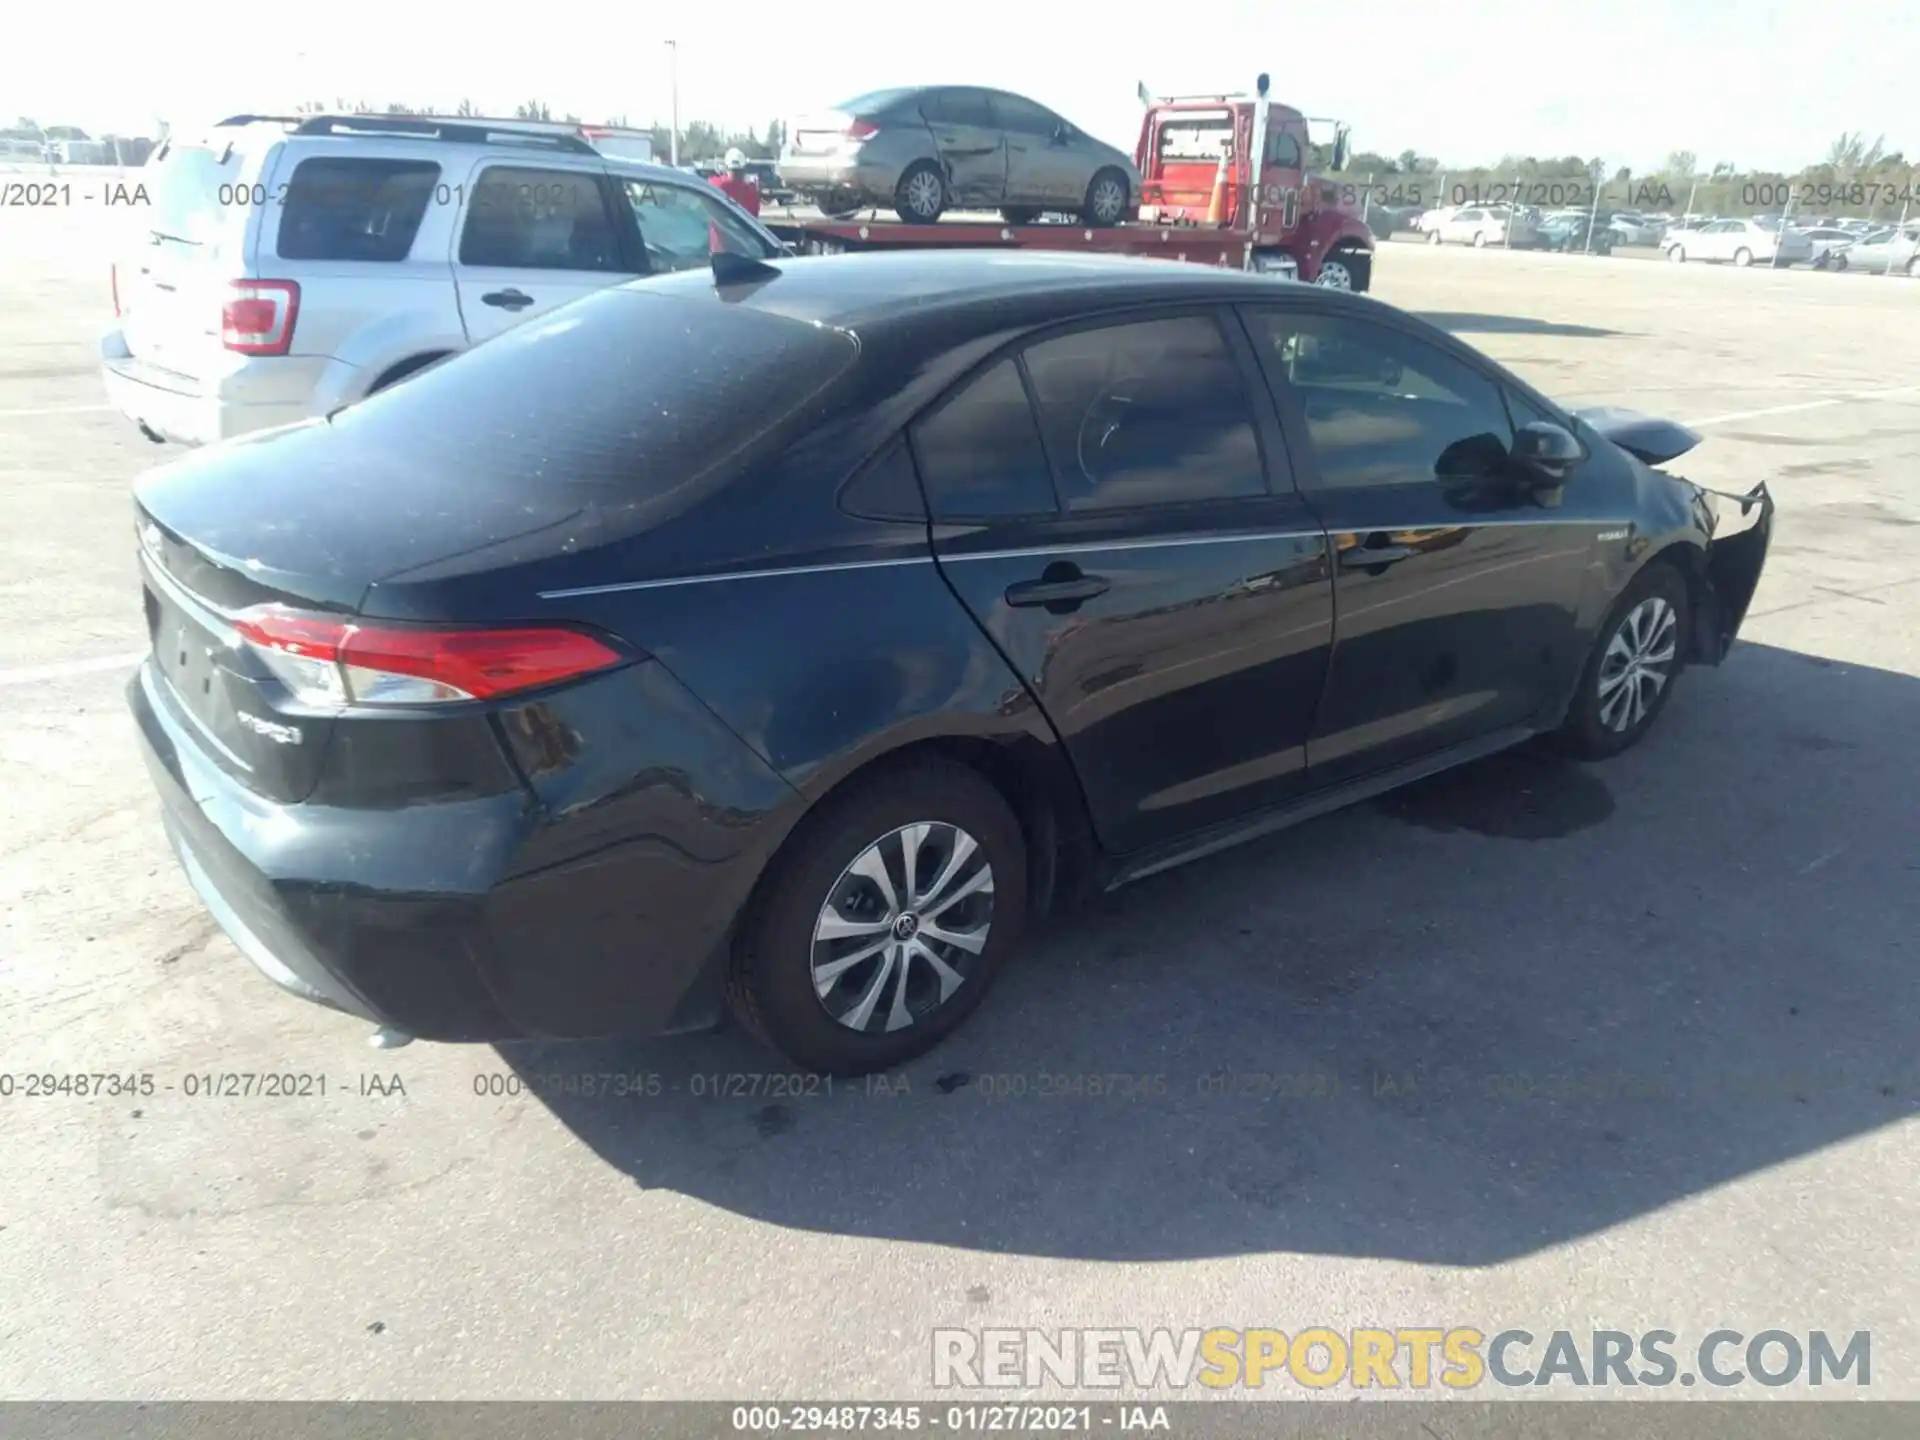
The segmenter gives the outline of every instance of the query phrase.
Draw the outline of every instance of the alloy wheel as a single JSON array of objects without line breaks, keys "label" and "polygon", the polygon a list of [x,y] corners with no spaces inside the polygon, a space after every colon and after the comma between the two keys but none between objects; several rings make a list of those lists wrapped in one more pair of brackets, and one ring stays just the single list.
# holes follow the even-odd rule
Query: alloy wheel
[{"label": "alloy wheel", "polygon": [[1111,224],[1118,220],[1125,208],[1126,196],[1120,183],[1111,176],[1106,176],[1097,181],[1093,188],[1089,207],[1095,219],[1103,224]]},{"label": "alloy wheel", "polygon": [[905,201],[908,209],[919,217],[936,217],[943,207],[943,184],[939,175],[931,169],[922,169],[909,178],[905,187]]},{"label": "alloy wheel", "polygon": [[995,875],[975,837],[955,824],[921,820],[899,828],[865,847],[830,888],[814,927],[810,970],[816,995],[831,1019],[860,1033],[897,1032],[925,1020],[967,983],[985,946],[993,920]]},{"label": "alloy wheel", "polygon": [[1669,682],[1677,652],[1677,617],[1671,605],[1657,594],[1642,601],[1627,614],[1608,643],[1598,674],[1599,719],[1608,728],[1621,734],[1642,722]]}]

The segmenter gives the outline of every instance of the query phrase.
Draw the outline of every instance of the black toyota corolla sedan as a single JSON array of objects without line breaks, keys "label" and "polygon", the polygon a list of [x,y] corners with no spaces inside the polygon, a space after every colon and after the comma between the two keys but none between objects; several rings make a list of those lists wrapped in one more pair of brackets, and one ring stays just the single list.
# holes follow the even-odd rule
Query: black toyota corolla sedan
[{"label": "black toyota corolla sedan", "polygon": [[409,1036],[461,1041],[635,1034],[713,1024],[726,1006],[799,1065],[842,1075],[890,1066],[930,1046],[978,1005],[1030,916],[1543,733],[1590,759],[1624,750],[1653,725],[1687,662],[1719,663],[1734,640],[1763,565],[1774,508],[1764,489],[1722,497],[1655,469],[1695,443],[1681,427],[1620,412],[1569,412],[1441,330],[1363,297],[1178,263],[971,252],[740,262],[596,293],[329,418],[198,451],[139,483],[137,524],[152,652],[129,690],[171,840],[193,885],[241,951],[284,988]]}]

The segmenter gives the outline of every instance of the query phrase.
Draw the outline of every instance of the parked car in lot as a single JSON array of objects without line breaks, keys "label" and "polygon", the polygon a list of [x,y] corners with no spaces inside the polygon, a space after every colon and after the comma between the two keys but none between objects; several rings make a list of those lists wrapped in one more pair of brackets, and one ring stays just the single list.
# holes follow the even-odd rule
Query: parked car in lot
[{"label": "parked car in lot", "polygon": [[1910,227],[1904,231],[1886,227],[1863,236],[1852,245],[1835,253],[1831,262],[1836,269],[1858,269],[1877,274],[1887,273],[1920,276],[1920,227]]},{"label": "parked car in lot", "polygon": [[1538,228],[1538,242],[1541,248],[1555,251],[1588,253],[1603,255],[1610,254],[1617,239],[1615,232],[1603,224],[1595,225],[1588,214],[1581,212],[1562,212],[1545,216]]},{"label": "parked car in lot", "polygon": [[1670,232],[1661,245],[1667,260],[1680,264],[1690,260],[1728,262],[1740,266],[1774,264],[1777,251],[1780,266],[1809,262],[1814,255],[1812,241],[1798,231],[1775,228],[1757,220],[1723,219],[1708,223],[1697,230]]},{"label": "parked car in lot", "polygon": [[1426,232],[1430,244],[1465,243],[1476,247],[1503,246],[1510,248],[1529,248],[1538,242],[1537,225],[1524,214],[1505,206],[1467,207],[1438,220]]},{"label": "parked car in lot", "polygon": [[1619,412],[1570,412],[1446,332],[1361,296],[1210,267],[1115,257],[937,251],[762,262],[718,254],[711,270],[602,290],[335,415],[188,454],[137,483],[137,531],[151,652],[128,690],[168,833],[188,877],[241,952],[285,988],[412,1036],[446,1040],[622,1035],[708,1023],[726,998],[745,1024],[808,1070],[855,1074],[903,1063],[968,1016],[1037,914],[1543,733],[1576,756],[1609,757],[1648,733],[1688,662],[1719,663],[1736,636],[1766,556],[1773,506],[1762,486],[1732,504],[1656,468],[1698,440],[1679,426]]},{"label": "parked car in lot", "polygon": [[1616,213],[1607,218],[1606,223],[1617,244],[1633,246],[1653,246],[1658,244],[1664,232],[1664,226],[1644,216]]},{"label": "parked car in lot", "polygon": [[1024,97],[982,87],[938,86],[889,89],[854,98],[825,112],[792,120],[778,168],[782,181],[829,216],[844,216],[866,207],[892,207],[903,221],[931,224],[949,209],[999,210],[1010,224],[1029,224],[1047,210],[1076,214],[1087,226],[1113,226],[1129,216],[1140,204],[1141,178],[1131,156],[1090,136],[1054,112]]},{"label": "parked car in lot", "polygon": [[775,236],[695,175],[672,168],[606,157],[570,126],[410,117],[314,116],[231,122],[166,142],[143,173],[151,198],[138,244],[112,270],[116,325],[101,341],[103,377],[110,400],[152,439],[202,443],[328,413],[420,372],[425,366],[595,289],[639,276],[707,265],[714,246],[762,259],[785,252]]},{"label": "parked car in lot", "polygon": [[1837,257],[1856,243],[1860,236],[1854,232],[1834,226],[1820,227],[1799,227],[1799,233],[1804,234],[1811,244],[1812,251],[1809,263],[1816,269],[1845,268],[1835,264]]}]

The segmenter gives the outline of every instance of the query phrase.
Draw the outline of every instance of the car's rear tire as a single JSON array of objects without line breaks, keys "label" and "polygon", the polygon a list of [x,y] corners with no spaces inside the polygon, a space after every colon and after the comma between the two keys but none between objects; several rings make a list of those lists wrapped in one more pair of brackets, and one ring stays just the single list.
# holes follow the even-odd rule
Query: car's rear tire
[{"label": "car's rear tire", "polygon": [[1751,267],[1754,258],[1751,250],[1745,247],[1741,247],[1735,251],[1732,259],[1735,266],[1741,268]]},{"label": "car's rear tire", "polygon": [[1674,565],[1658,560],[1645,566],[1619,598],[1601,627],[1567,716],[1554,738],[1560,749],[1580,759],[1598,760],[1619,754],[1643,738],[1664,707],[1683,668],[1691,621],[1687,580]]},{"label": "car's rear tire", "polygon": [[1472,245],[1476,248],[1485,248],[1487,241],[1485,233],[1481,231],[1476,231],[1473,237]]},{"label": "car's rear tire", "polygon": [[897,1066],[929,1049],[967,1017],[983,998],[1003,958],[1016,944],[1025,919],[1027,856],[1019,821],[997,790],[973,771],[946,761],[920,760],[876,772],[831,798],[790,836],[759,889],[734,951],[728,999],[743,1025],[796,1063],[813,1072],[852,1077]]},{"label": "car's rear tire", "polygon": [[948,206],[949,194],[945,176],[937,164],[929,160],[919,160],[909,166],[897,183],[894,199],[896,213],[903,222],[928,224],[937,222]]},{"label": "car's rear tire", "polygon": [[1125,216],[1131,196],[1131,183],[1123,172],[1110,167],[1096,172],[1090,181],[1080,212],[1081,221],[1089,227],[1105,228],[1117,225]]},{"label": "car's rear tire", "polygon": [[1683,246],[1676,244],[1669,248],[1667,258],[1670,263],[1681,264],[1686,262],[1686,252]]}]

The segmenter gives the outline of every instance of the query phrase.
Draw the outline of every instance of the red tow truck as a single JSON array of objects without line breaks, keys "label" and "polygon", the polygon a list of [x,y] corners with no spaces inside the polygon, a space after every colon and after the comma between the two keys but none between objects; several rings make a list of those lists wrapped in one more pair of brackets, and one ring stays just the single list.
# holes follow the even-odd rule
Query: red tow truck
[{"label": "red tow truck", "polygon": [[[1314,176],[1308,165],[1314,150],[1302,112],[1268,101],[1269,76],[1261,74],[1253,97],[1241,93],[1157,98],[1147,105],[1134,157],[1143,181],[1137,216],[1102,228],[1074,221],[1020,225],[958,219],[919,225],[869,216],[834,220],[763,214],[762,222],[803,255],[928,248],[996,248],[1127,254],[1282,274],[1310,283],[1365,292],[1370,287],[1374,237],[1359,217],[1339,205],[1339,188]],[[1344,168],[1349,132],[1336,128],[1331,159],[1334,172]],[[1223,214],[1215,206],[1222,154],[1228,158]]]}]

